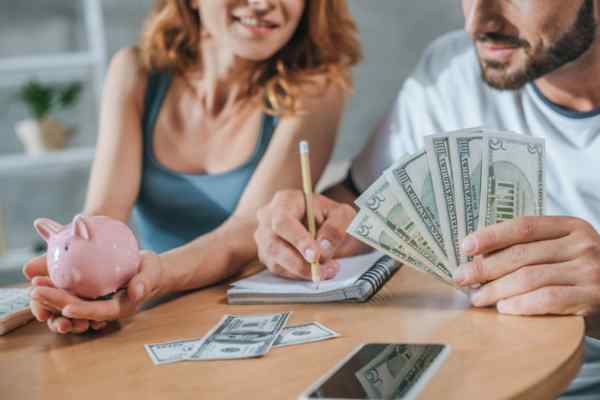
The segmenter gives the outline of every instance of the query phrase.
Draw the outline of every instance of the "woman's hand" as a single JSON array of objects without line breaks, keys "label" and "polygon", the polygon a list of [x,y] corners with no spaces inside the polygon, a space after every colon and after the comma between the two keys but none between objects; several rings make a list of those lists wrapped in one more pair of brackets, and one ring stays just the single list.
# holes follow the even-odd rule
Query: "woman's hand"
[{"label": "woman's hand", "polygon": [[54,287],[48,275],[45,255],[33,259],[25,265],[23,272],[33,285],[31,293],[31,310],[38,321],[47,321],[50,330],[59,333],[81,333],[91,329],[102,329],[108,321],[124,318],[135,313],[139,305],[159,292],[161,279],[161,259],[156,253],[142,251],[141,256],[140,271],[130,280],[126,291],[120,290],[109,300],[90,301],[74,296],[65,290]]},{"label": "woman's hand", "polygon": [[259,225],[255,235],[259,258],[273,274],[279,275],[291,279],[311,280],[309,263],[318,260],[321,264],[321,279],[332,279],[339,271],[339,264],[333,259],[357,254],[370,250],[365,245],[346,234],[346,230],[356,213],[353,207],[344,203],[339,203],[321,195],[313,195],[313,206],[318,226],[317,239],[313,239],[308,231],[302,223],[306,213],[304,195],[302,191],[296,190],[279,191],[270,204],[259,210],[258,215]]}]

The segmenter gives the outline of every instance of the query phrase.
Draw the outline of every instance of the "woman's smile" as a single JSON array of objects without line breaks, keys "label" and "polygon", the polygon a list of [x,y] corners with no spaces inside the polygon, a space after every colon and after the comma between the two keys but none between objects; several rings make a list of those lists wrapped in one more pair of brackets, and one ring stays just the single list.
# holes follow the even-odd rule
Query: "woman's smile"
[{"label": "woman's smile", "polygon": [[271,33],[275,30],[281,26],[272,20],[261,17],[253,16],[247,16],[241,15],[239,16],[233,15],[234,25],[241,28],[237,30],[246,37],[261,37],[267,35]]}]

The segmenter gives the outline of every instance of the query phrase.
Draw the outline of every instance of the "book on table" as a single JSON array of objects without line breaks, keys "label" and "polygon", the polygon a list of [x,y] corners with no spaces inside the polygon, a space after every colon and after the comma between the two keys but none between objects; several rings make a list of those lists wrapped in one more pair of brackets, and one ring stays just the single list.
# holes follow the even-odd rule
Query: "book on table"
[{"label": "book on table", "polygon": [[313,282],[307,281],[296,281],[278,277],[267,270],[262,271],[250,277],[234,282],[227,292],[228,304],[300,303],[353,302],[364,302],[377,293],[399,268],[400,264],[389,257],[377,252],[368,254],[349,258],[339,259],[340,271],[336,277],[330,280],[321,282],[317,288]]}]

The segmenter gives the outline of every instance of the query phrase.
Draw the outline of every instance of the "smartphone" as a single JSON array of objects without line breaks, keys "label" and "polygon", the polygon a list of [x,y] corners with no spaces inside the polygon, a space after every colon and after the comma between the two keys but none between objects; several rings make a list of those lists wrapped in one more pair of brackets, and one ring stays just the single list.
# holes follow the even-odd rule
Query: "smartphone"
[{"label": "smartphone", "polygon": [[335,367],[303,393],[300,397],[301,400],[318,399],[414,399],[447,357],[450,350],[449,346],[441,344],[395,344],[373,343],[361,345],[347,356]]}]

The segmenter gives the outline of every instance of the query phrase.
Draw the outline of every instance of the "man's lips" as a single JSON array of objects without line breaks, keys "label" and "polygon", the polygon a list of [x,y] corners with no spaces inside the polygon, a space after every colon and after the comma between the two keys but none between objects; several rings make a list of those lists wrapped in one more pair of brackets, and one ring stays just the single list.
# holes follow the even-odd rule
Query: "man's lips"
[{"label": "man's lips", "polygon": [[479,42],[478,45],[480,55],[483,59],[492,61],[505,61],[513,55],[521,46],[516,45],[512,44],[508,44],[485,42]]}]

